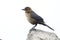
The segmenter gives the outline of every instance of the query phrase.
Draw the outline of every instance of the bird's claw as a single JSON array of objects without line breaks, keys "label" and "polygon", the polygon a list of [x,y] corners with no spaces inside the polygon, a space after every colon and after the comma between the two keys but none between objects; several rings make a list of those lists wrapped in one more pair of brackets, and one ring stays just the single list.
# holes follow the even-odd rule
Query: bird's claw
[{"label": "bird's claw", "polygon": [[37,29],[33,28],[31,29],[30,30],[30,31],[34,30],[37,31],[35,30]]}]

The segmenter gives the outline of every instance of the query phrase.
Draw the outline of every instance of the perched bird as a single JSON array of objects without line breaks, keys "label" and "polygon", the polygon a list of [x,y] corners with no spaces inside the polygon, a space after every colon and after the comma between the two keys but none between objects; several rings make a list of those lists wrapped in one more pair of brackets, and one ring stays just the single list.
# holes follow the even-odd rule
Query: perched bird
[{"label": "perched bird", "polygon": [[38,15],[29,7],[25,7],[24,9],[21,9],[25,11],[26,16],[28,20],[31,24],[36,25],[31,29],[36,29],[34,28],[38,25],[36,24],[41,24],[48,27],[49,28],[54,31],[54,29],[50,27],[46,24],[45,23],[43,19],[43,18]]}]

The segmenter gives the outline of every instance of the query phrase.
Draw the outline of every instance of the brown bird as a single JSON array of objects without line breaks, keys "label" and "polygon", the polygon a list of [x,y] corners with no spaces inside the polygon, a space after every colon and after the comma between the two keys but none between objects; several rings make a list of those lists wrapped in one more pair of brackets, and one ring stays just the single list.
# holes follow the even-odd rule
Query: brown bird
[{"label": "brown bird", "polygon": [[21,10],[24,10],[28,21],[32,24],[35,25],[32,29],[36,29],[34,28],[38,25],[36,24],[41,24],[48,27],[49,28],[54,31],[54,29],[50,27],[46,24],[45,23],[43,19],[43,18],[38,15],[29,7],[25,7],[25,8]]}]

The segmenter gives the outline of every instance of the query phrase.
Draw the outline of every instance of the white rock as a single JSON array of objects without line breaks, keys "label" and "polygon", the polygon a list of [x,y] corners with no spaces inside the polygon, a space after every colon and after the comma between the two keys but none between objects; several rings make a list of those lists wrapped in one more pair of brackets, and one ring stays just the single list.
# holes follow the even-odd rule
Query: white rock
[{"label": "white rock", "polygon": [[36,29],[37,30],[32,30],[29,32],[27,40],[60,40],[55,33],[48,32]]}]

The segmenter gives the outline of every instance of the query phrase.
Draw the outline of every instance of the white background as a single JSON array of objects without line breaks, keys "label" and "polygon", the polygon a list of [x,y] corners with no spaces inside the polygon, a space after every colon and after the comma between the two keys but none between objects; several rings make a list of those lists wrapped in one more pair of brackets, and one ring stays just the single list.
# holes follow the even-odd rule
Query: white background
[{"label": "white background", "polygon": [[26,7],[27,6],[31,7],[32,9],[33,10],[39,15],[43,18],[44,18],[44,20],[46,23],[47,24],[51,27],[55,29],[55,31],[53,31],[46,27],[42,25],[37,24],[39,25],[35,28],[38,29],[39,29],[47,31],[56,33],[56,36],[57,34],[59,38],[60,36],[60,0],[0,0],[0,39],[5,40],[26,40],[27,36],[27,35],[29,32],[29,30],[35,25],[31,25],[26,19],[26,17],[24,11],[20,10]]}]

